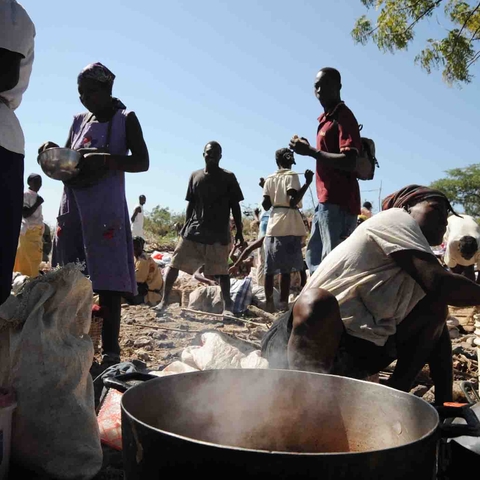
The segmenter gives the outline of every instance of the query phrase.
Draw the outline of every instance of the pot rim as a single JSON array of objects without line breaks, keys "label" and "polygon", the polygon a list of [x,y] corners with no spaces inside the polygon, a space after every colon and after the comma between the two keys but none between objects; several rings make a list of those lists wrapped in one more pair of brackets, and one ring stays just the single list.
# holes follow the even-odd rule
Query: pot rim
[{"label": "pot rim", "polygon": [[[438,412],[432,405],[421,398],[409,393],[398,390],[388,386],[348,377],[343,377],[336,375],[302,371],[298,370],[274,369],[267,369],[271,371],[290,372],[295,372],[308,375],[314,375],[341,378],[346,381],[367,384],[376,388],[381,388],[386,389],[398,397],[412,396],[419,402],[425,404],[430,408],[436,419],[436,425],[422,436],[410,442],[401,445],[381,449],[369,450],[358,452],[292,452],[272,450],[264,450],[233,446],[224,445],[217,443],[209,442],[178,434],[157,428],[142,421],[126,410],[124,403],[125,396],[130,397],[135,390],[144,388],[145,390],[151,383],[158,383],[173,376],[199,375],[207,373],[222,371],[238,372],[248,370],[246,369],[219,369],[217,370],[208,370],[182,373],[161,377],[133,386],[122,395],[121,402],[121,409],[124,414],[128,416],[130,420],[156,432],[184,441],[201,445],[223,449],[276,455],[315,456],[333,455],[337,456],[348,455],[363,455],[405,448],[428,438],[433,435],[437,437],[435,441],[438,441],[439,437],[440,418]],[[250,370],[266,370],[264,369],[247,369]]]}]

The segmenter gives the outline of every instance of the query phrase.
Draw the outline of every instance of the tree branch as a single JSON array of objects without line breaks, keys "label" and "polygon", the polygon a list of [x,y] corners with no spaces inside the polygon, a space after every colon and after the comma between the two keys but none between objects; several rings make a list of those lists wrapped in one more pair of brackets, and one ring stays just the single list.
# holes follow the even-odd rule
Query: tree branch
[{"label": "tree branch", "polygon": [[403,33],[406,33],[412,28],[424,17],[434,10],[443,0],[437,0],[434,4],[414,20],[407,28]]},{"label": "tree branch", "polygon": [[456,46],[461,35],[467,24],[472,17],[478,10],[480,7],[480,1],[476,6],[470,13],[467,17],[461,28],[456,36],[450,53],[453,54],[455,50]]},{"label": "tree branch", "polygon": [[[434,10],[443,0],[437,0],[435,3],[419,16],[416,18],[414,20],[402,33],[402,35],[406,33],[410,30],[424,17]],[[378,30],[379,26],[377,24],[377,26],[365,35],[370,36],[377,30]],[[416,6],[421,0],[419,0],[417,3],[409,7],[405,7],[404,9],[399,9],[397,10],[402,10],[409,9],[410,10]]]},{"label": "tree branch", "polygon": [[467,69],[472,65],[479,59],[480,55],[480,51],[478,51],[473,58],[467,65]]}]

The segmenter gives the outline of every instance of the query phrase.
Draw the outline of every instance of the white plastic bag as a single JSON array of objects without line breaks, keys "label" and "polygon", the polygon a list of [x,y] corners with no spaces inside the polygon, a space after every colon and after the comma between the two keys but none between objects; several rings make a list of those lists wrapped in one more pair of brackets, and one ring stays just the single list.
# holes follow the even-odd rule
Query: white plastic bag
[{"label": "white plastic bag", "polygon": [[219,333],[212,332],[207,332],[202,335],[202,346],[191,346],[186,348],[182,353],[181,360],[188,365],[199,370],[203,370],[233,368],[268,368],[268,361],[260,357],[260,352],[253,352],[247,356],[236,347],[226,342]]},{"label": "white plastic bag", "polygon": [[16,392],[18,405],[14,415],[14,426],[12,434],[12,460],[37,473],[60,480],[89,480],[97,474],[102,465],[102,452],[94,402],[93,382],[89,372],[93,359],[93,346],[88,333],[90,325],[93,296],[91,283],[81,272],[79,266],[71,264],[29,282],[25,287],[13,319],[4,318],[10,313],[0,310],[0,317],[4,319],[3,325],[20,323],[18,330],[10,332],[9,355],[2,356],[1,375]]}]

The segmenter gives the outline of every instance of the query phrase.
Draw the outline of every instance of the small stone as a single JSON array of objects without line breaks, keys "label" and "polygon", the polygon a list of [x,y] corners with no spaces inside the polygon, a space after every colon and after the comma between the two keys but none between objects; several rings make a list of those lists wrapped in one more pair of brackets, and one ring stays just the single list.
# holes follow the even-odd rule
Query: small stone
[{"label": "small stone", "polygon": [[172,348],[176,347],[175,346],[174,342],[164,341],[159,341],[157,344],[158,348],[167,349]]},{"label": "small stone", "polygon": [[466,333],[474,333],[475,329],[475,326],[471,325],[462,325],[463,329]]},{"label": "small stone", "polygon": [[147,337],[139,337],[141,338],[136,339],[134,343],[134,347],[137,348],[143,348],[147,346],[150,346],[152,342],[152,339]]},{"label": "small stone", "polygon": [[456,339],[460,337],[460,332],[458,328],[456,327],[449,327],[449,335],[451,339]]},{"label": "small stone", "polygon": [[149,354],[146,352],[137,352],[137,358],[142,361],[147,362],[149,362],[151,358]]},{"label": "small stone", "polygon": [[423,397],[430,389],[430,387],[423,385],[417,385],[417,386],[413,388],[410,392],[412,394],[418,397]]},{"label": "small stone", "polygon": [[455,317],[451,316],[447,319],[446,323],[449,329],[452,327],[458,327],[460,323],[458,319]]},{"label": "small stone", "polygon": [[168,337],[168,335],[164,333],[160,332],[155,332],[152,334],[152,338],[156,340],[166,340]]},{"label": "small stone", "polygon": [[434,387],[431,387],[422,397],[422,399],[430,403],[433,403],[435,400],[435,394]]},{"label": "small stone", "polygon": [[124,346],[127,347],[132,347],[134,345],[134,341],[133,340],[129,338],[130,339],[128,339],[124,342]]}]

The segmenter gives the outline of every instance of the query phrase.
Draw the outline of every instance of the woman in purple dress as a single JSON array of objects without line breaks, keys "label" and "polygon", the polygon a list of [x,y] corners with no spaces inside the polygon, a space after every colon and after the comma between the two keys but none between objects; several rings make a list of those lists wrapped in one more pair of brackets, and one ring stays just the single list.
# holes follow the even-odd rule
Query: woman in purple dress
[{"label": "woman in purple dress", "polygon": [[[127,204],[125,196],[125,172],[135,173],[147,171],[149,167],[149,156],[140,124],[134,112],[128,111],[121,101],[111,96],[115,75],[99,62],[85,67],[78,77],[78,89],[81,101],[88,111],[74,117],[66,147],[74,149],[84,154],[78,167],[80,172],[72,181],[65,182],[53,245],[52,264],[62,266],[72,262],[85,262],[85,272],[91,279],[94,292],[99,293],[99,304],[105,311],[102,335],[103,353],[102,364],[112,364],[120,362],[119,336],[121,312],[121,298],[123,293],[136,294],[136,286],[133,247]],[[39,152],[58,145],[47,142],[40,147]]]}]

